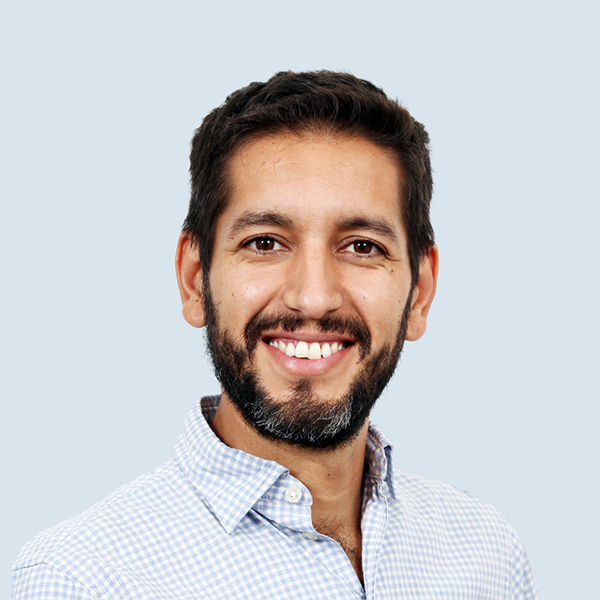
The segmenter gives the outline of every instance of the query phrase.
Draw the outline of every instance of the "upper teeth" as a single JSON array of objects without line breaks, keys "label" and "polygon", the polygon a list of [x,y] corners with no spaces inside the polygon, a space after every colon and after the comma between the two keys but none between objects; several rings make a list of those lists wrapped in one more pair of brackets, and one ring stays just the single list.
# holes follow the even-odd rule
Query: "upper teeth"
[{"label": "upper teeth", "polygon": [[344,343],[335,342],[331,344],[327,343],[319,344],[317,341],[310,344],[304,341],[298,341],[295,347],[292,342],[287,343],[280,341],[271,340],[270,345],[278,349],[290,357],[314,359],[326,358],[344,348]]}]

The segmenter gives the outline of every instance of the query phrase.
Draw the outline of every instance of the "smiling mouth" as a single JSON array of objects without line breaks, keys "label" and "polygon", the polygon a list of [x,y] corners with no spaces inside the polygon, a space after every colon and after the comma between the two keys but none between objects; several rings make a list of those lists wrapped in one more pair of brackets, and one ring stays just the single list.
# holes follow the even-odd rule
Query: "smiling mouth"
[{"label": "smiling mouth", "polygon": [[347,341],[326,342],[322,343],[318,342],[313,342],[309,343],[301,340],[284,341],[280,339],[264,340],[267,343],[289,357],[302,358],[313,360],[317,360],[323,358],[327,358],[353,344]]}]

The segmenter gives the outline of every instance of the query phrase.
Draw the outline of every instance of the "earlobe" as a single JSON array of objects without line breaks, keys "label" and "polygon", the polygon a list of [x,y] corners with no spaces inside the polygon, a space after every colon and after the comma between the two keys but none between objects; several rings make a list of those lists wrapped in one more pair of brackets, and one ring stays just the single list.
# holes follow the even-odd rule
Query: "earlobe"
[{"label": "earlobe", "polygon": [[435,295],[437,283],[439,260],[438,249],[435,244],[423,258],[420,265],[419,280],[413,293],[411,314],[410,315],[406,336],[406,340],[411,341],[415,341],[422,337],[425,332],[427,323],[427,317]]},{"label": "earlobe", "polygon": [[194,246],[188,235],[182,232],[178,242],[176,256],[176,271],[178,284],[182,302],[182,314],[186,321],[191,325],[199,328],[204,326],[205,322],[204,308],[202,294],[202,272],[198,250]]}]

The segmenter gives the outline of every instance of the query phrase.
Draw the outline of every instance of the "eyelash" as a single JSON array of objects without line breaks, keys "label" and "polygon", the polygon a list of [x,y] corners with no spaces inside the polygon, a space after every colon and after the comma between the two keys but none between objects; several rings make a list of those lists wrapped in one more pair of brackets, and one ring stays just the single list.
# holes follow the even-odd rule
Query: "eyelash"
[{"label": "eyelash", "polygon": [[248,248],[255,254],[260,256],[270,254],[278,251],[277,249],[265,250],[260,250],[257,248],[251,248],[252,244],[254,244],[260,241],[271,241],[275,244],[278,244],[283,247],[282,243],[272,236],[264,235],[262,236],[257,236],[249,240],[242,245],[247,248]]},{"label": "eyelash", "polygon": [[352,253],[354,254],[362,259],[372,258],[378,255],[386,255],[386,253],[382,246],[375,242],[369,239],[360,238],[350,241],[344,248],[348,248],[357,244],[362,243],[370,244],[375,252],[363,253],[356,252]]},{"label": "eyelash", "polygon": [[[254,237],[244,242],[243,246],[247,248],[256,255],[262,256],[274,253],[280,251],[279,249],[275,248],[268,250],[260,250],[257,248],[253,248],[252,245],[262,241],[269,241],[284,248],[284,245],[275,238],[275,237],[267,235],[263,235]],[[369,239],[361,238],[360,238],[349,241],[344,247],[344,249],[352,247],[356,244],[363,243],[370,244],[375,251],[367,253],[353,252],[353,254],[361,259],[367,259],[372,258],[378,255],[386,255],[384,248],[377,243]]]}]

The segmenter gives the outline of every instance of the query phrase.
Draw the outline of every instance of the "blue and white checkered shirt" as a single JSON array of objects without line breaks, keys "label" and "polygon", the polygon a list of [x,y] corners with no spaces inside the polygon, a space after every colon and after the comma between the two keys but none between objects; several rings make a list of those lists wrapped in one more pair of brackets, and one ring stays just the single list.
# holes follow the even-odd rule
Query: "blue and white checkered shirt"
[{"label": "blue and white checkered shirt", "polygon": [[391,470],[391,445],[373,424],[369,430],[362,515],[364,588],[339,543],[315,531],[311,518],[311,496],[307,488],[282,466],[225,446],[208,426],[216,411],[219,397],[209,397],[196,404],[187,419],[172,459],[154,471],[122,487],[89,510],[38,535],[25,546],[13,563],[13,599],[147,600],[222,599],[339,599],[362,598],[386,600],[413,599],[444,600],[536,598],[536,587],[524,550],[512,527],[495,509],[469,494],[447,485]]}]

